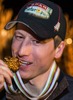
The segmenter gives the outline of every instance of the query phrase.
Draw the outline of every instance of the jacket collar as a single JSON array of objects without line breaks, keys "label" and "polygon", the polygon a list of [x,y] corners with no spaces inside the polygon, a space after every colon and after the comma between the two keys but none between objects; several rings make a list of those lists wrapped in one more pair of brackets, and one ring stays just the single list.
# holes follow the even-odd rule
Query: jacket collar
[{"label": "jacket collar", "polygon": [[63,93],[65,89],[66,90],[68,88],[69,84],[63,72],[61,72],[59,77],[58,80],[58,85],[54,92],[52,94],[47,100],[54,100],[55,99]]}]

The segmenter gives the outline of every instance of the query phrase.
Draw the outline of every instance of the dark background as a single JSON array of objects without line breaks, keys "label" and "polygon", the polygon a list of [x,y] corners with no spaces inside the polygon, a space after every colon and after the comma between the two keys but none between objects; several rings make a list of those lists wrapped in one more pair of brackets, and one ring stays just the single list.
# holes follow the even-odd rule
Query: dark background
[{"label": "dark background", "polygon": [[[13,18],[15,17],[22,6],[29,1],[31,0],[4,0],[3,3],[4,7],[5,5],[5,9],[7,9],[12,8],[14,12],[12,19]],[[73,19],[73,10],[72,12],[73,6],[73,0],[49,0],[52,1],[58,4],[62,7],[64,13],[68,13],[69,14],[69,18],[72,19]]]}]

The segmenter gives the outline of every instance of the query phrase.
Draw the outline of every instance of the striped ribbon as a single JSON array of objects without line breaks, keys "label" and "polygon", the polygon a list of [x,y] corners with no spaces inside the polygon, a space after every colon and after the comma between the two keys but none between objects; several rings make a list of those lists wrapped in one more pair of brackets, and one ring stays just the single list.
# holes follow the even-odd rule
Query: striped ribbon
[{"label": "striped ribbon", "polygon": [[5,82],[4,83],[5,90],[10,94],[13,94],[11,93],[15,94],[19,93],[17,92],[19,91],[25,95],[25,96],[31,100],[37,100],[45,98],[48,96],[50,96],[56,87],[58,83],[57,82],[58,77],[59,77],[60,70],[59,66],[58,68],[55,61],[54,61],[49,74],[47,81],[44,88],[40,94],[39,94],[36,98],[34,94],[31,93],[33,92],[28,91],[28,90],[23,82],[23,81],[20,75],[19,71],[15,72],[17,73],[12,73],[14,74],[13,78],[18,88],[17,90],[14,89],[13,84],[10,86]]}]

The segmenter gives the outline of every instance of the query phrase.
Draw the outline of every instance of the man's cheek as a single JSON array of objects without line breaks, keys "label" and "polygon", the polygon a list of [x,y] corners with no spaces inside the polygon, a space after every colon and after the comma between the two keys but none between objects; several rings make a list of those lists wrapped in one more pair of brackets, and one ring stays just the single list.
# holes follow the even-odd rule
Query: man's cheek
[{"label": "man's cheek", "polygon": [[13,47],[12,48],[12,54],[13,56],[16,55],[17,49]]}]

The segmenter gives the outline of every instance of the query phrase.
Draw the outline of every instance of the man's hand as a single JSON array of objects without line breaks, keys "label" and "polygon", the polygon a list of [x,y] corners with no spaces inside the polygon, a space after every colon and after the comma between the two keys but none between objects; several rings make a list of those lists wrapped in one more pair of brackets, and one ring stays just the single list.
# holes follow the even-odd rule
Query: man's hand
[{"label": "man's hand", "polygon": [[6,64],[1,60],[0,61],[0,91],[2,91],[4,87],[4,82],[5,82],[10,85],[12,84],[11,77],[12,79],[13,75],[12,73]]}]

